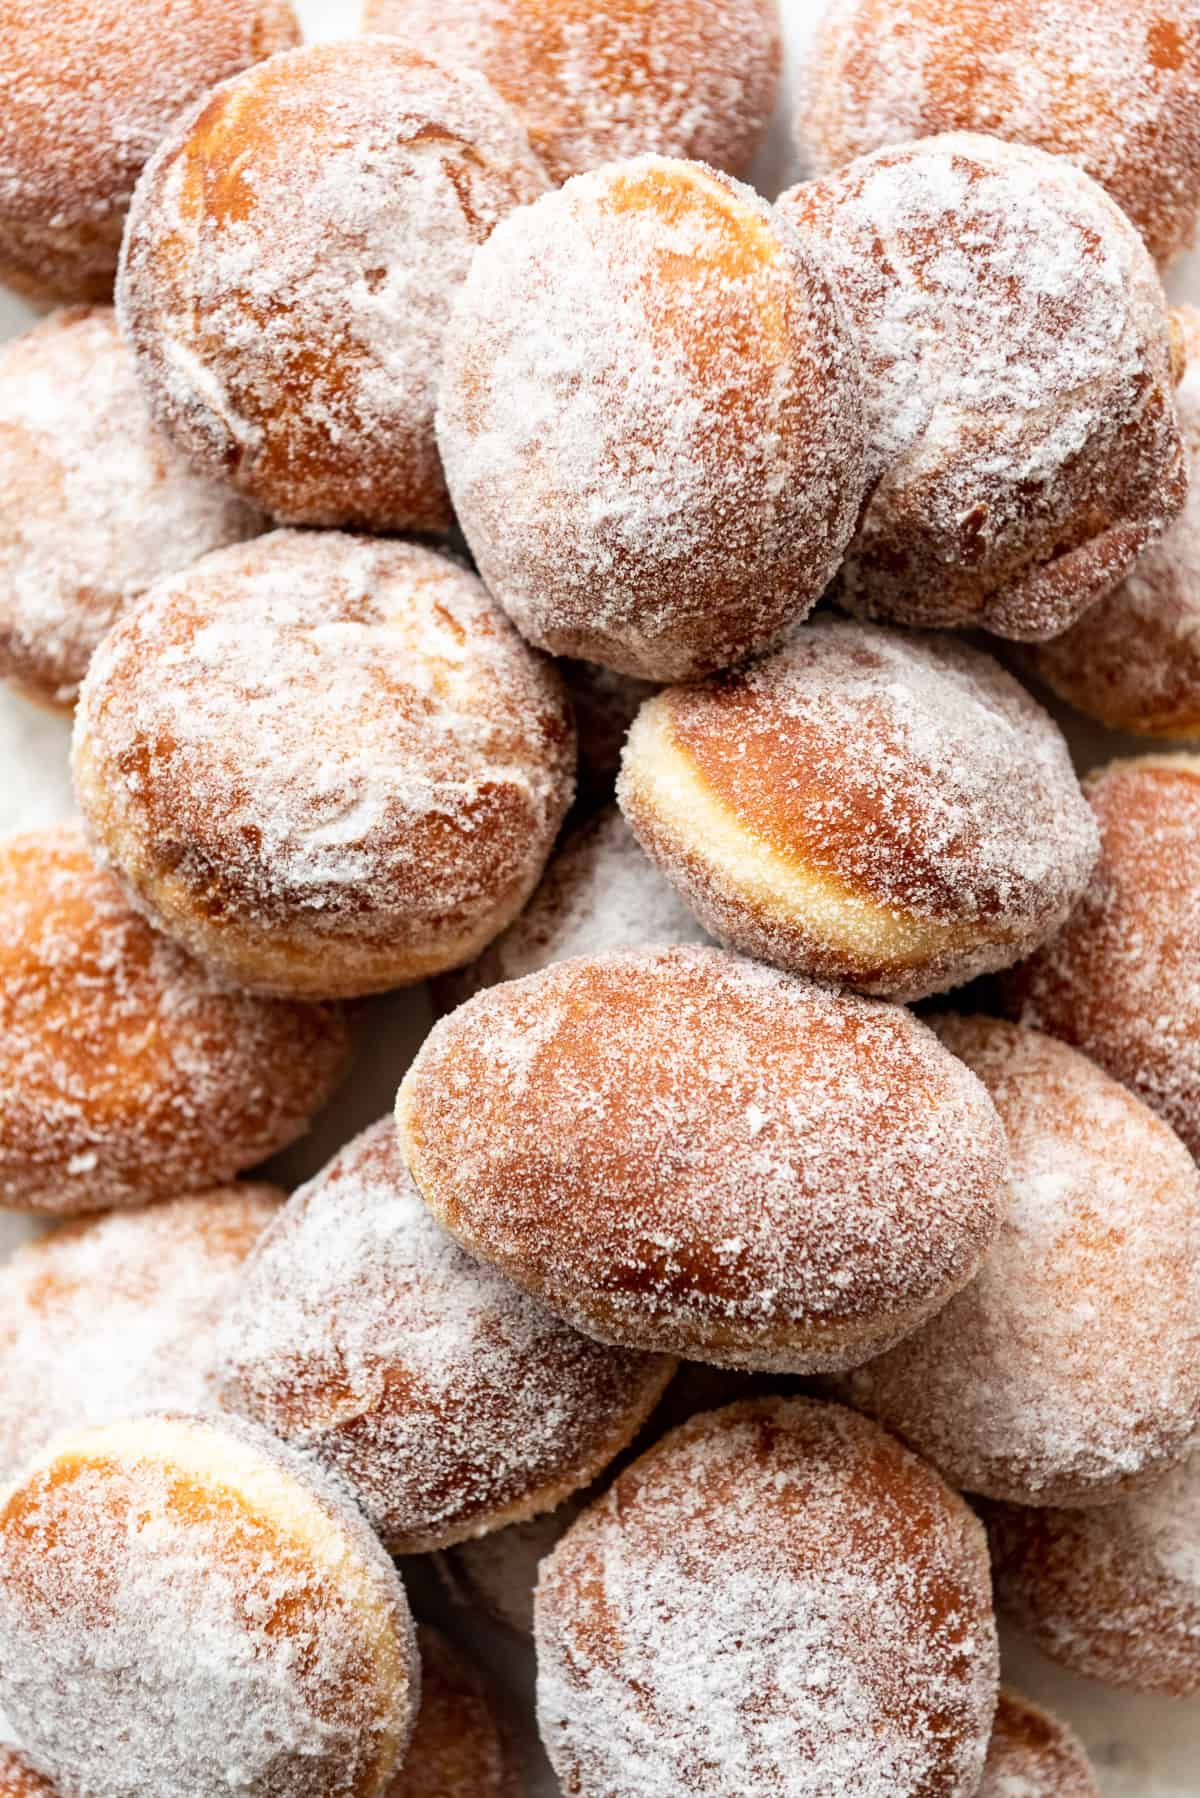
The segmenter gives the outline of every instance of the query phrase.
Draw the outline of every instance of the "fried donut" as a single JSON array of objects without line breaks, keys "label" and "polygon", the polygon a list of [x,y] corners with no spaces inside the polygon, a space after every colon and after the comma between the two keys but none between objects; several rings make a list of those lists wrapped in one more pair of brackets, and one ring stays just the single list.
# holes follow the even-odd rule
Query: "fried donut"
[{"label": "fried donut", "polygon": [[802,142],[825,171],[882,147],[949,131],[977,131],[1070,158],[1100,183],[1135,224],[1157,259],[1164,262],[1192,240],[1200,199],[1200,11],[1193,0],[1068,0],[941,0],[828,0],[817,34],[797,113]]},{"label": "fried donut", "polygon": [[193,460],[284,523],[445,533],[452,519],[434,438],[434,392],[445,320],[473,253],[502,215],[543,192],[548,183],[514,115],[474,70],[442,66],[395,39],[306,46],[224,84],[189,113],[165,140],[146,171],[131,209],[118,284],[118,307],[157,420]]},{"label": "fried donut", "polygon": [[918,998],[1012,963],[1060,927],[1085,886],[1098,852],[1098,836],[1058,728],[1015,681],[988,657],[947,637],[916,638],[866,625],[823,618],[799,630],[771,657],[698,686],[671,688],[643,705],[628,739],[618,791],[623,811],[644,848],[710,933],[736,948],[787,969],[895,998]]},{"label": "fried donut", "polygon": [[826,179],[788,190],[776,212],[810,237],[851,323],[866,373],[867,418],[876,484],[838,578],[836,597],[853,612],[919,626],[979,626],[1008,639],[1039,640],[1059,634],[1118,583],[1183,509],[1188,474],[1172,396],[1178,368],[1161,283],[1142,239],[1100,187],[1074,166],[1037,150],[961,133],[879,152]]},{"label": "fried donut", "polygon": [[134,1205],[218,1185],[297,1139],[339,1083],[347,1062],[347,1032],[338,1011],[301,1003],[268,1003],[231,990],[149,926],[128,904],[116,880],[96,866],[77,827],[65,825],[9,838],[0,849],[0,1205],[66,1214]]},{"label": "fried donut", "polygon": [[393,1122],[387,1117],[360,1135],[293,1198],[252,1259],[221,1328],[216,1387],[223,1402],[335,1471],[352,1491],[377,1532],[394,1553],[423,1553],[552,1508],[573,1491],[588,1484],[634,1436],[675,1370],[668,1359],[602,1348],[468,1255],[434,1223],[405,1169]]},{"label": "fried donut", "polygon": [[571,798],[574,744],[568,704],[556,671],[523,644],[477,578],[456,562],[420,545],[325,534],[278,532],[212,556],[155,588],[109,635],[94,659],[77,709],[74,768],[78,800],[102,849],[152,920],[205,962],[245,988],[264,993],[332,997],[392,989],[470,960],[515,917],[536,885]]},{"label": "fried donut", "polygon": [[400,1771],[387,1788],[386,1798],[521,1798],[521,1786],[513,1746],[488,1686],[439,1633],[423,1625],[417,1632],[421,1664],[421,1699],[411,1742]]},{"label": "fried donut", "polygon": [[819,987],[709,947],[674,947],[572,960],[482,993],[434,1027],[400,1088],[397,1111],[407,1164],[436,1218],[468,1248],[598,1340],[762,1371],[836,1370],[858,1363],[912,1330],[973,1276],[999,1228],[1007,1163],[1002,1127],[982,1085],[911,1013]]},{"label": "fried donut", "polygon": [[657,685],[592,663],[565,659],[559,664],[575,716],[578,742],[577,808],[588,811],[607,804],[611,800],[626,735],[643,701],[658,690]]},{"label": "fried donut", "polygon": [[1195,1156],[1200,1156],[1200,995],[1193,975],[1200,962],[1200,757],[1178,754],[1116,760],[1084,781],[1084,790],[1101,827],[1102,854],[1089,887],[1063,930],[1027,961],[1001,978],[998,995],[1008,1015],[1081,1049],[1167,1121]]},{"label": "fried donut", "polygon": [[916,1333],[839,1382],[839,1394],[898,1434],[958,1488],[1021,1504],[1077,1506],[1111,1502],[1123,1491],[1156,1478],[1184,1456],[1200,1425],[1200,1174],[1183,1144],[1161,1120],[1081,1054],[1050,1038],[991,1018],[945,1018],[936,1026],[943,1042],[981,1078],[998,1108],[1012,1156],[1009,1202],[1001,1230],[976,1279]]},{"label": "fried donut", "polygon": [[0,1798],[60,1798],[56,1788],[36,1771],[19,1751],[7,1744],[0,1747]]},{"label": "fried donut", "polygon": [[437,431],[454,506],[482,576],[524,635],[543,648],[654,681],[709,673],[765,645],[810,608],[832,576],[857,520],[866,480],[860,364],[828,282],[795,234],[748,188],[699,165],[648,155],[583,176],[503,221],[473,262],[447,329]]},{"label": "fried donut", "polygon": [[1102,1798],[1083,1745],[1064,1723],[1012,1692],[1002,1689],[978,1798]]},{"label": "fried donut", "polygon": [[402,1586],[392,1565],[340,1488],[261,1432],[223,1422],[159,1413],[60,1438],[0,1499],[0,1702],[35,1761],[77,1798],[184,1798],[235,1790],[249,1798],[382,1798],[407,1746],[420,1691],[415,1636]]},{"label": "fried donut", "polygon": [[196,474],[153,426],[111,309],[95,307],[62,311],[0,348],[0,673],[49,705],[72,706],[92,653],[112,622],[158,578],[177,571],[212,550],[254,535],[262,520],[219,483]]},{"label": "fried donut", "polygon": [[284,1194],[266,1185],[242,1185],[169,1200],[132,1212],[118,1212],[63,1226],[27,1244],[0,1269],[0,1484],[8,1480],[55,1434],[166,1406],[206,1409],[215,1399],[210,1374],[216,1325],[231,1298],[239,1268],[283,1201]]},{"label": "fried donut", "polygon": [[455,65],[463,61],[480,70],[520,117],[535,150],[555,182],[644,151],[699,160],[737,175],[745,172],[774,105],[781,60],[779,17],[775,0],[567,0],[365,0],[366,29],[405,37]]},{"label": "fried donut", "polygon": [[986,1546],[976,1519],[935,1473],[869,1422],[839,1407],[767,1398],[699,1416],[643,1456],[574,1524],[542,1569],[536,1599],[540,1731],[563,1788],[581,1798],[645,1798],[651,1791],[707,1798],[778,1798],[805,1790],[880,1798],[967,1798],[978,1790],[996,1703],[998,1664]]},{"label": "fried donut", "polygon": [[126,210],[143,165],[176,118],[215,83],[299,41],[299,28],[289,0],[6,0],[0,44],[0,281],[35,299],[102,302],[111,296]]}]

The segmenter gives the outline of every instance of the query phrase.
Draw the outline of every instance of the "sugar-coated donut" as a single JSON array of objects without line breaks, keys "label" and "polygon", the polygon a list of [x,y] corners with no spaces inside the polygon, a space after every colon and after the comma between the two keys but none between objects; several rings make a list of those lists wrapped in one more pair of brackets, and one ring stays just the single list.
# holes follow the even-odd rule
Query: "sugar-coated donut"
[{"label": "sugar-coated donut", "polygon": [[954,1487],[1021,1504],[1074,1506],[1112,1502],[1125,1489],[1148,1482],[1182,1459],[1200,1427],[1200,1175],[1184,1144],[1147,1107],[1078,1052],[1039,1033],[993,1019],[946,1017],[936,1025],[942,1039],[985,1083],[1006,1129],[1012,1161],[1008,1204],[1001,1230],[977,1277],[930,1321],[878,1359],[843,1376],[838,1391],[930,1459]]},{"label": "sugar-coated donut", "polygon": [[658,690],[657,684],[585,661],[566,659],[559,663],[575,717],[578,741],[577,808],[588,811],[610,802],[626,736],[642,702]]},{"label": "sugar-coated donut", "polygon": [[522,1798],[522,1787],[513,1746],[488,1686],[439,1633],[424,1625],[417,1630],[421,1664],[421,1700],[412,1737],[404,1762],[386,1792],[386,1798]]},{"label": "sugar-coated donut", "polygon": [[591,1481],[634,1436],[675,1370],[667,1358],[602,1348],[465,1252],[436,1225],[411,1182],[390,1116],[360,1135],[294,1197],[253,1256],[220,1331],[217,1390],[225,1403],[334,1470],[352,1491],[379,1535],[395,1553],[425,1553],[548,1509]]},{"label": "sugar-coated donut", "polygon": [[130,908],[116,880],[96,866],[77,827],[66,825],[8,838],[0,851],[0,1204],[50,1213],[84,1212],[137,1204],[219,1185],[295,1140],[337,1086],[348,1059],[346,1025],[337,1010],[300,1003],[268,1003],[225,987]]},{"label": "sugar-coated donut", "polygon": [[836,1370],[860,1362],[916,1327],[972,1277],[999,1227],[1007,1162],[1002,1127],[982,1085],[910,1012],[808,983],[713,948],[687,946],[576,959],[482,993],[435,1026],[400,1088],[397,1111],[407,1161],[433,1215],[467,1247],[597,1339],[763,1371]]},{"label": "sugar-coated donut", "polygon": [[216,82],[298,42],[301,33],[289,0],[5,0],[0,47],[0,280],[33,298],[101,302],[111,295],[127,207],[143,165],[179,115]]},{"label": "sugar-coated donut", "polygon": [[698,164],[645,156],[582,176],[503,221],[474,260],[448,327],[438,413],[439,440],[454,506],[484,579],[526,637],[544,648],[655,681],[707,673],[765,645],[810,608],[833,574],[858,517],[866,484],[860,364],[828,282],[797,236],[751,190]]},{"label": "sugar-coated donut", "polygon": [[1174,312],[1187,358],[1186,372],[1177,392],[1178,409],[1191,479],[1184,512],[1159,543],[1147,550],[1120,587],[1091,607],[1064,634],[1027,650],[1028,667],[1055,692],[1082,712],[1113,728],[1167,738],[1192,738],[1200,735],[1200,310],[1182,306]]},{"label": "sugar-coated donut", "polygon": [[5,1745],[0,1747],[0,1798],[61,1798],[54,1786],[33,1768],[26,1758],[15,1748]]},{"label": "sugar-coated donut", "polygon": [[1073,165],[1034,149],[961,133],[883,151],[781,196],[776,212],[809,235],[850,320],[866,373],[867,428],[877,483],[839,576],[837,596],[852,611],[918,626],[980,626],[1004,637],[1035,641],[1059,634],[1118,582],[1184,507],[1188,475],[1173,402],[1175,353],[1161,282],[1139,235],[1099,186]]},{"label": "sugar-coated donut", "polygon": [[71,705],[96,645],[115,619],[154,582],[215,549],[254,535],[262,520],[221,483],[195,473],[152,424],[111,309],[94,307],[63,310],[0,348],[0,673],[45,703]]},{"label": "sugar-coated donut", "polygon": [[503,214],[543,192],[548,184],[515,116],[478,74],[463,66],[443,67],[397,39],[306,46],[224,83],[169,134],[147,169],[131,209],[118,284],[119,310],[157,419],[191,457],[283,523],[444,533],[452,520],[434,438],[435,387],[446,315],[474,251]]},{"label": "sugar-coated donut", "polygon": [[187,1798],[235,1791],[250,1798],[382,1798],[407,1746],[420,1691],[415,1633],[396,1571],[342,1490],[261,1431],[193,1417],[159,1413],[60,1438],[0,1499],[0,1702],[33,1759],[76,1798]]},{"label": "sugar-coated donut", "polygon": [[1163,754],[1115,761],[1086,780],[1083,787],[1100,824],[1103,851],[1088,890],[1062,931],[1029,960],[1000,979],[1000,996],[1008,1014],[1079,1048],[1165,1118],[1194,1154],[1200,1158],[1200,994],[1194,976],[1200,961],[1200,756]]},{"label": "sugar-coated donut", "polygon": [[563,1788],[580,1798],[644,1798],[652,1791],[701,1798],[800,1798],[801,1793],[858,1794],[862,1798],[967,1798],[977,1792],[996,1704],[998,1664],[986,1547],[978,1521],[933,1471],[866,1420],[835,1406],[767,1398],[699,1416],[643,1456],[574,1524],[542,1569],[536,1601],[540,1731]]},{"label": "sugar-coated donut", "polygon": [[829,0],[822,16],[797,113],[802,142],[825,171],[879,148],[946,131],[974,131],[1031,145],[1072,160],[1102,184],[1140,230],[1156,258],[1163,261],[1192,240],[1200,200],[1200,9],[1193,0],[1055,0]]},{"label": "sugar-coated donut", "polygon": [[1197,1552],[1200,1505],[1200,1453],[1200,1449],[1161,1480],[1110,1505],[1082,1509],[1034,1509],[988,1504],[984,1509],[992,1551],[998,1606],[1026,1630],[1045,1654],[1083,1676],[1131,1691],[1193,1698],[1200,1695],[1200,1557]]},{"label": "sugar-coated donut", "polygon": [[868,625],[822,618],[797,631],[772,656],[704,684],[668,689],[644,705],[629,735],[619,785],[620,805],[643,846],[711,933],[740,950],[788,969],[895,998],[919,998],[1016,961],[1062,925],[1085,886],[1098,852],[1097,832],[1057,727],[1016,681],[989,658],[949,637],[913,637]]},{"label": "sugar-coated donut", "polygon": [[781,60],[777,0],[580,0],[365,0],[366,29],[401,35],[454,65],[464,60],[481,71],[518,114],[536,151],[555,181],[646,151],[700,160],[736,175],[744,173],[773,107]]},{"label": "sugar-coated donut", "polygon": [[62,1226],[24,1246],[0,1270],[0,1483],[8,1480],[56,1434],[163,1407],[208,1409],[215,1397],[211,1373],[215,1329],[233,1294],[237,1272],[285,1197],[276,1188],[246,1184],[168,1200],[131,1212],[117,1212]]},{"label": "sugar-coated donut", "polygon": [[1084,1747],[1064,1723],[1012,1692],[1002,1688],[978,1798],[1102,1798]]},{"label": "sugar-coated donut", "polygon": [[575,737],[557,671],[523,643],[477,578],[457,562],[424,546],[326,533],[277,532],[208,557],[158,586],[114,628],[93,660],[77,711],[74,768],[79,802],[103,851],[156,924],[238,985],[260,992],[328,997],[391,989],[470,960],[512,920],[536,885],[571,797]]}]

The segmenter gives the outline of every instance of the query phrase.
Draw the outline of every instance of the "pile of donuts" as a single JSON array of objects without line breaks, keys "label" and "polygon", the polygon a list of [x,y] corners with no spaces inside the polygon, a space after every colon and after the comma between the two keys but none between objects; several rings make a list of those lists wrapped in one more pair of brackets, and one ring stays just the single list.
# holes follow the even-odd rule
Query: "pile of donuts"
[{"label": "pile of donuts", "polygon": [[[54,311],[0,349],[0,673],[29,700],[72,712],[77,821],[0,840],[0,1203],[47,1226],[0,1271],[0,1770],[5,1798],[520,1798],[512,1711],[422,1609],[432,1575],[443,1611],[535,1639],[539,1735],[566,1798],[1097,1798],[1098,1778],[1069,1728],[999,1684],[998,1609],[1077,1674],[1143,1694],[1200,1695],[1200,750],[1200,634],[1200,313],[1168,310],[1161,277],[1200,213],[1200,0],[831,0],[794,98],[808,178],[769,203],[743,180],[775,103],[782,57],[774,0],[370,0],[360,36],[305,47],[287,0],[7,0],[0,29],[0,279]],[[363,999],[426,982],[438,1017],[383,1116],[289,1197],[262,1171],[381,1050]],[[1047,696],[1146,741],[1079,782]]]}]

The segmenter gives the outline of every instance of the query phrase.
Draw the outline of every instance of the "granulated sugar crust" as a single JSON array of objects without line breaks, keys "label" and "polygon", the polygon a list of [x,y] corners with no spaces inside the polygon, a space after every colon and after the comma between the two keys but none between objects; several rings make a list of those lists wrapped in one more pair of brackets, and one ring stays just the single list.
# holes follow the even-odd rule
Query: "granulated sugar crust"
[{"label": "granulated sugar crust", "polygon": [[403,1766],[387,1790],[386,1798],[523,1798],[523,1790],[512,1744],[493,1695],[478,1674],[452,1648],[445,1638],[425,1625],[418,1629],[422,1679],[421,1703],[412,1738]]},{"label": "granulated sugar crust", "polygon": [[0,1798],[61,1798],[56,1788],[39,1774],[19,1751],[12,1747],[0,1746]]},{"label": "granulated sugar crust", "polygon": [[983,1778],[977,1798],[1100,1798],[1100,1790],[1082,1744],[1065,1724],[1013,1693],[1002,1688]]}]

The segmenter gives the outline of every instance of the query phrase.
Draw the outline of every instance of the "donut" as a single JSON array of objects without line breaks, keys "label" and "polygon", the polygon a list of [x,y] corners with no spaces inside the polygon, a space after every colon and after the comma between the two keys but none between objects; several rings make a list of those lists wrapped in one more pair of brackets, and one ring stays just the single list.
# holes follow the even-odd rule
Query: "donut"
[{"label": "donut", "polygon": [[523,1798],[514,1750],[488,1686],[439,1633],[424,1625],[417,1630],[421,1664],[421,1700],[410,1745],[402,1767],[386,1790],[386,1798]]},{"label": "donut", "polygon": [[870,1422],[840,1408],[801,1400],[764,1399],[701,1415],[648,1451],[574,1524],[541,1570],[536,1601],[539,1726],[562,1789],[578,1798],[645,1798],[650,1792],[688,1793],[693,1798],[778,1798],[803,1791],[897,1798],[970,1798],[978,1789],[996,1702],[998,1665],[986,1547],[978,1522],[935,1473]]},{"label": "donut", "polygon": [[260,1431],[184,1415],[154,1414],[60,1437],[0,1499],[0,1702],[35,1762],[76,1798],[197,1798],[197,1793],[237,1792],[249,1798],[381,1798],[407,1747],[420,1689],[415,1632],[395,1569],[341,1490]]},{"label": "donut", "polygon": [[1164,1478],[1109,1505],[1084,1509],[1035,1509],[1001,1505],[983,1507],[992,1551],[998,1606],[1030,1634],[1045,1655],[1085,1677],[1137,1693],[1193,1698],[1200,1694],[1200,1561],[1196,1551],[1200,1490],[1200,1448]]},{"label": "donut", "polygon": [[774,106],[781,61],[780,25],[776,0],[571,0],[365,0],[366,29],[404,37],[453,64],[463,61],[480,70],[519,116],[532,145],[555,182],[644,151],[699,160],[736,175],[744,174]]},{"label": "donut", "polygon": [[921,627],[977,626],[1006,638],[1037,641],[1059,634],[1116,585],[1184,508],[1188,474],[1173,401],[1176,357],[1160,279],[1136,230],[1097,184],[1071,164],[1035,149],[962,133],[879,151],[822,180],[791,189],[777,202],[777,213],[807,235],[844,307],[866,371],[866,411],[875,485],[836,583],[839,602],[856,613]]},{"label": "donut", "polygon": [[1016,681],[988,657],[946,636],[914,637],[869,625],[823,617],[794,633],[783,647],[760,661],[702,684],[668,689],[642,706],[628,739],[618,791],[621,807],[642,846],[711,934],[733,947],[798,974],[836,981],[882,997],[916,999],[1017,961],[1061,926],[1086,885],[1099,849],[1096,829],[1057,727]]},{"label": "donut", "polygon": [[565,659],[559,664],[575,716],[578,743],[577,808],[586,811],[600,808],[611,800],[626,735],[643,701],[659,689],[656,684],[584,661]]},{"label": "donut", "polygon": [[19,1751],[10,1746],[4,1745],[0,1747],[0,1798],[59,1798],[56,1788],[40,1775]]},{"label": "donut", "polygon": [[93,660],[77,712],[73,762],[78,799],[97,843],[152,921],[212,968],[243,987],[264,994],[339,997],[392,989],[470,960],[515,917],[538,882],[571,798],[574,746],[569,707],[557,673],[523,644],[475,576],[432,548],[328,533],[277,532],[212,555],[162,583],[116,625]]},{"label": "donut", "polygon": [[453,504],[482,576],[524,635],[539,647],[653,681],[704,675],[766,645],[811,608],[834,573],[858,517],[866,481],[861,372],[842,314],[825,278],[798,238],[751,190],[698,164],[647,155],[581,176],[503,221],[473,261],[447,328],[438,407],[438,437]]},{"label": "donut", "polygon": [[977,131],[1069,158],[1103,186],[1140,231],[1154,256],[1163,263],[1191,241],[1200,200],[1200,11],[1193,0],[1072,0],[1066,9],[1060,0],[828,0],[816,35],[796,112],[801,144],[825,172],[879,148],[942,132]]},{"label": "donut", "polygon": [[1157,1478],[1184,1457],[1200,1425],[1200,1176],[1184,1145],[1157,1116],[1077,1051],[1036,1032],[986,1017],[947,1017],[936,1025],[943,1042],[979,1076],[997,1106],[1011,1149],[1009,1202],[1002,1228],[976,1279],[913,1335],[838,1382],[839,1395],[870,1414],[932,1462],[954,1487],[1023,1505],[1076,1506],[1113,1502],[1122,1491]]},{"label": "donut", "polygon": [[142,168],[167,130],[184,110],[215,83],[299,41],[299,28],[289,0],[4,0],[4,32],[0,36],[0,281],[36,300],[103,301],[111,297],[126,210]]},{"label": "donut", "polygon": [[1064,1723],[1012,1692],[1002,1688],[978,1798],[1101,1798],[1099,1787],[1082,1744]]},{"label": "donut", "polygon": [[425,1553],[552,1508],[573,1491],[588,1484],[634,1436],[675,1370],[667,1358],[605,1348],[571,1329],[488,1267],[475,1261],[436,1225],[411,1182],[389,1116],[357,1137],[296,1195],[262,1241],[224,1315],[216,1355],[216,1389],[223,1403],[337,1473],[392,1553]]},{"label": "donut", "polygon": [[131,209],[117,289],[121,319],[157,421],[194,461],[283,523],[444,534],[452,518],[434,437],[435,383],[447,315],[474,251],[504,214],[543,193],[548,183],[515,116],[481,76],[465,66],[443,66],[395,39],[304,46],[243,73],[208,95],[170,131],[147,168]]},{"label": "donut", "polygon": [[306,1004],[266,1002],[231,990],[149,926],[129,905],[115,879],[96,865],[76,825],[61,825],[0,841],[0,1204],[43,1213],[76,1213],[131,1206],[219,1185],[297,1139],[337,1086],[347,1063],[347,1031],[338,1011]]},{"label": "donut", "polygon": [[1118,759],[1085,780],[1084,790],[1100,825],[1101,859],[1084,896],[1059,934],[999,981],[997,998],[1008,1016],[1081,1049],[1167,1121],[1195,1156],[1200,1156],[1200,996],[1193,977],[1200,955],[1200,757],[1181,754]]},{"label": "donut", "polygon": [[751,1370],[783,1372],[835,1371],[862,1361],[915,1328],[973,1276],[999,1228],[1007,1161],[1002,1125],[980,1082],[903,1009],[826,989],[709,947],[679,946],[576,959],[483,992],[434,1027],[402,1083],[396,1110],[407,1164],[435,1218],[469,1250],[596,1339]]},{"label": "donut", "polygon": [[153,426],[111,308],[87,307],[61,311],[0,348],[0,673],[45,704],[71,706],[95,647],[113,622],[158,579],[181,569],[208,552],[256,534],[261,519],[219,483],[196,474]]},{"label": "donut", "polygon": [[1146,551],[1120,587],[1098,602],[1061,636],[1025,650],[1029,671],[1076,709],[1112,728],[1169,739],[1200,736],[1200,310],[1181,306],[1174,314],[1187,355],[1186,373],[1176,393],[1191,482],[1185,511],[1160,542]]},{"label": "donut", "polygon": [[190,1409],[209,1408],[214,1398],[210,1370],[217,1324],[231,1298],[239,1269],[285,1197],[269,1185],[243,1185],[166,1200],[137,1211],[112,1213],[66,1224],[22,1247],[0,1270],[0,1483],[12,1478],[54,1435],[172,1404]]}]

